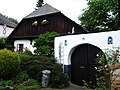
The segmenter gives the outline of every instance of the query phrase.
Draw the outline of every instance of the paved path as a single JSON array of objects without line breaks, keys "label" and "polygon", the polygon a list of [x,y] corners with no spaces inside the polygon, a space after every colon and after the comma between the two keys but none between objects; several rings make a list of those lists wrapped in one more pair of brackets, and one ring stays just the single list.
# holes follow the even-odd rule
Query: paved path
[{"label": "paved path", "polygon": [[63,89],[59,89],[47,88],[42,88],[38,90],[93,90],[91,89],[86,89],[80,86],[76,85],[70,83],[70,86],[67,88]]}]

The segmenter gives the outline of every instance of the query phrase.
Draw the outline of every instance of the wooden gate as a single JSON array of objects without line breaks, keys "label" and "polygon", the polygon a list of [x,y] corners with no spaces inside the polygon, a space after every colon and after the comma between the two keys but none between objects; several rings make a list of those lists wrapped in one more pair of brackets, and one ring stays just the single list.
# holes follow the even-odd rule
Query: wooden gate
[{"label": "wooden gate", "polygon": [[96,85],[96,81],[95,74],[96,73],[95,70],[95,59],[97,58],[97,54],[101,51],[100,49],[92,45],[88,44],[83,44],[85,45],[80,45],[76,47],[72,54],[71,59],[71,81],[74,85],[75,84],[82,86],[83,84],[83,80],[87,82],[88,84],[92,86]]}]

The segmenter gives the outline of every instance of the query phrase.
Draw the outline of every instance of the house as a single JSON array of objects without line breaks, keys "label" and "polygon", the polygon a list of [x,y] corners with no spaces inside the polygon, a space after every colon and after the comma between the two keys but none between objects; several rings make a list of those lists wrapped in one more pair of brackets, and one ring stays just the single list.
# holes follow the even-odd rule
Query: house
[{"label": "house", "polygon": [[0,38],[7,38],[11,33],[17,25],[13,22],[8,19],[8,18],[4,16],[0,13]]},{"label": "house", "polygon": [[42,34],[46,32],[54,32],[52,31],[60,33],[62,35],[75,34],[79,34],[86,33],[86,32],[81,26],[77,24],[73,21],[67,17],[58,10],[47,4],[44,5],[37,10],[34,11],[27,16],[23,18],[16,28],[14,30],[9,36],[8,38],[9,42],[9,44],[13,47],[9,47],[13,50],[15,51],[19,51],[23,52],[26,47],[32,51],[33,53],[34,49],[33,47],[32,47],[34,43],[34,40],[40,36]]},{"label": "house", "polygon": [[[83,86],[82,85],[84,84],[83,81],[84,80],[88,83],[90,84],[91,82],[92,86],[96,85],[96,76],[95,78],[96,70],[96,66],[95,61],[96,63],[96,58],[98,57],[100,52],[103,53],[108,52],[110,50],[118,51],[120,55],[120,30],[117,31],[104,32],[94,33],[85,34],[71,35],[61,36],[59,37],[55,37],[55,49],[54,47],[55,53],[55,57],[57,60],[57,62],[63,65],[63,71],[67,73],[67,74],[71,80],[71,82],[75,84]],[[118,58],[119,60],[120,62],[120,58]]]}]

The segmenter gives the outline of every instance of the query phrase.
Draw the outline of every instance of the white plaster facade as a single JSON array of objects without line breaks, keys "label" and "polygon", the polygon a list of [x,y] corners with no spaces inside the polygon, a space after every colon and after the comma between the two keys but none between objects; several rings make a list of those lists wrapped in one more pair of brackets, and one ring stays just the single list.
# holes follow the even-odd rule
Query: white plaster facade
[{"label": "white plaster facade", "polygon": [[6,30],[5,28],[6,32],[7,33],[3,34],[3,29],[4,31],[3,26],[4,25],[0,25],[0,38],[3,37],[3,38],[7,38],[11,33],[14,29],[15,28],[7,27],[6,25]]},{"label": "white plaster facade", "polygon": [[[55,58],[57,59],[58,63],[60,63],[66,65],[71,65],[71,57],[72,53],[76,46],[83,44],[90,44],[95,46],[101,49],[101,50],[108,49],[120,49],[120,30],[118,31],[104,32],[96,33],[84,34],[74,35],[70,35],[58,37],[55,38],[55,41],[54,46],[55,46],[54,50],[55,54]],[[112,38],[112,43],[109,43],[109,37]]]},{"label": "white plaster facade", "polygon": [[23,50],[24,52],[27,47],[33,54],[35,49],[34,47],[33,49],[34,41],[34,39],[31,44],[31,41],[26,39],[27,40],[15,40],[14,43],[14,48],[15,46],[14,51],[15,51],[19,50],[19,46],[17,45],[22,44],[23,44]]}]

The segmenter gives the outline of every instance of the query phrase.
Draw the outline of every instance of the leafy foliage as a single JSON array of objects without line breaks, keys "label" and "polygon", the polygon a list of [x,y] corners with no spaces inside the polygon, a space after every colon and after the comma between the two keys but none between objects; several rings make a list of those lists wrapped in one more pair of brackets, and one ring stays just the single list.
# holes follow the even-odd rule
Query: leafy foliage
[{"label": "leafy foliage", "polygon": [[84,8],[84,13],[80,16],[79,17],[80,22],[81,20],[81,25],[87,30],[90,32],[94,32],[107,31],[115,29],[118,29],[119,25],[117,24],[118,22],[118,9],[117,4],[118,6],[117,2],[118,3],[117,1],[119,0],[88,0],[88,6],[85,10]]},{"label": "leafy foliage", "polygon": [[39,82],[37,80],[33,79],[28,79],[28,80],[20,84],[16,87],[15,86],[15,90],[32,90],[36,89],[40,87],[39,84]]},{"label": "leafy foliage", "polygon": [[21,61],[27,58],[29,58],[33,55],[27,55],[26,53],[22,52],[18,53],[19,56]]},{"label": "leafy foliage", "polygon": [[104,53],[99,53],[99,55],[96,61],[98,62],[96,62],[98,66],[96,68],[97,74],[96,72],[97,83],[98,87],[104,89],[105,90],[107,88],[111,87],[111,83],[112,85],[111,80],[112,82],[111,77],[113,73],[115,68],[114,69],[110,67],[112,66],[110,65],[113,65],[118,62],[118,58],[117,58],[119,54],[118,52],[112,50],[106,49],[105,53],[103,54]]},{"label": "leafy foliage", "polygon": [[[25,81],[18,82],[18,80],[10,80],[12,79],[8,80],[0,80],[0,90],[30,90],[37,89],[41,86],[38,85],[40,85],[38,81],[34,79],[29,79]],[[15,82],[17,81],[17,83]]]},{"label": "leafy foliage", "polygon": [[38,8],[39,8],[44,4],[44,0],[38,0],[36,6]]},{"label": "leafy foliage", "polygon": [[28,55],[32,55],[32,53],[27,47],[24,53],[24,54]]},{"label": "leafy foliage", "polygon": [[54,52],[54,37],[59,36],[59,34],[55,32],[47,32],[44,34],[40,35],[40,37],[39,38],[35,40],[34,47],[36,47],[36,48],[35,52],[34,50],[35,54],[40,55],[42,54],[48,56],[53,56]]},{"label": "leafy foliage", "polygon": [[66,74],[62,72],[64,71],[62,70],[61,65],[57,64],[54,64],[53,67],[54,68],[50,71],[52,72],[51,75],[51,87],[56,88],[64,88],[69,86],[68,78]]},{"label": "leafy foliage", "polygon": [[33,56],[29,59],[28,60],[26,59],[22,61],[21,66],[22,70],[26,70],[29,75],[30,76],[35,79],[39,80],[41,83],[42,79],[42,71],[47,69],[48,70],[52,71],[51,72],[50,82],[50,86],[56,88],[63,88],[69,86],[69,84],[67,76],[63,73],[61,65],[57,64],[55,59],[53,58],[49,58],[45,56],[41,55],[39,56]]},{"label": "leafy foliage", "polygon": [[13,86],[13,81],[12,80],[8,80],[4,83],[9,86]]},{"label": "leafy foliage", "polygon": [[41,74],[42,70],[53,68],[52,67],[54,63],[55,65],[55,60],[51,58],[49,58],[45,56],[39,55],[41,56],[32,56],[32,57],[27,59],[27,58],[22,61],[21,64],[21,68],[22,70],[26,70],[29,75],[33,78],[39,80],[40,78],[40,82],[41,80],[42,75],[41,77],[42,72]]},{"label": "leafy foliage", "polygon": [[18,54],[14,52],[10,51],[6,49],[2,49],[4,50],[0,50],[0,78],[7,79],[12,77],[16,75],[17,74],[17,70],[18,70],[20,64],[20,60]]},{"label": "leafy foliage", "polygon": [[31,57],[33,55],[31,51],[27,48],[26,48],[25,52],[19,52],[18,54],[20,58],[21,61],[27,58],[27,59]]},{"label": "leafy foliage", "polygon": [[30,77],[27,73],[26,71],[21,71],[16,77],[16,79],[22,81],[26,81],[30,79]]},{"label": "leafy foliage", "polygon": [[0,49],[2,49],[6,48],[6,38],[0,38]]}]

